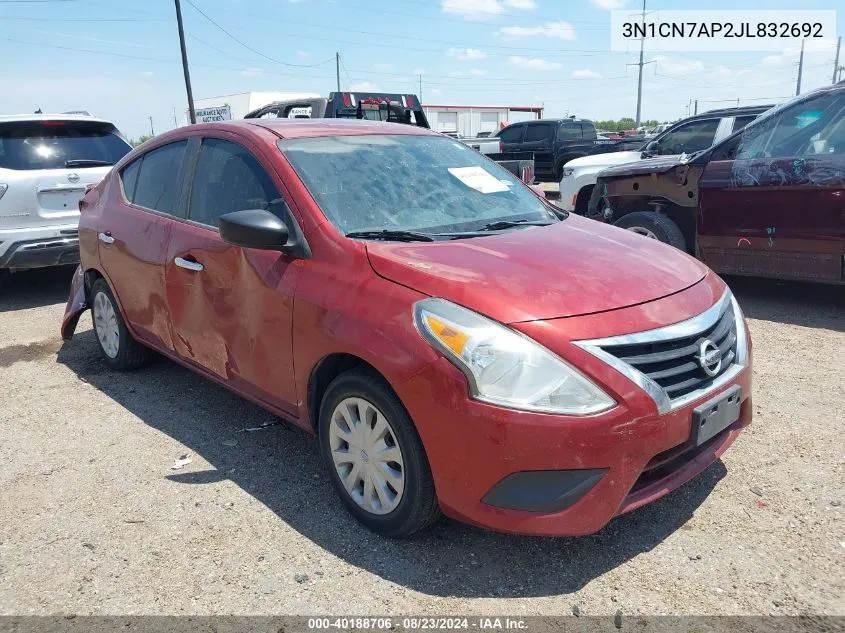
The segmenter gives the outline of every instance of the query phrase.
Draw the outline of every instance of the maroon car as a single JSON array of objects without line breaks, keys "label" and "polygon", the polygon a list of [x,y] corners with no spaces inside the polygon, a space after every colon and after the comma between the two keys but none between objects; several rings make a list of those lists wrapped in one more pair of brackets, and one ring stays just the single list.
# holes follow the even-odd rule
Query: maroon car
[{"label": "maroon car", "polygon": [[796,98],[766,113],[755,122],[711,148],[697,154],[647,160],[606,169],[599,174],[587,215],[672,245],[697,256],[717,272],[845,284],[845,81]]}]

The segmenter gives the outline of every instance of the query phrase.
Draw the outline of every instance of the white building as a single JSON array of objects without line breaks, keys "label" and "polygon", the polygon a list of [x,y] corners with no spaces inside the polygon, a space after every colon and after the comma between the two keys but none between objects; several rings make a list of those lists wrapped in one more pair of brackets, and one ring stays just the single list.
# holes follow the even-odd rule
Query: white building
[{"label": "white building", "polygon": [[432,105],[424,104],[423,108],[430,125],[431,129],[444,133],[457,134],[464,138],[472,138],[481,133],[492,133],[498,131],[503,125],[522,121],[538,119],[542,117],[543,107],[537,106],[508,106]]},{"label": "white building", "polygon": [[194,103],[198,123],[217,120],[240,119],[251,111],[275,101],[309,98],[318,98],[323,96],[317,93],[299,92],[283,92],[267,91],[265,92],[255,92],[239,93],[207,98],[196,99]]}]

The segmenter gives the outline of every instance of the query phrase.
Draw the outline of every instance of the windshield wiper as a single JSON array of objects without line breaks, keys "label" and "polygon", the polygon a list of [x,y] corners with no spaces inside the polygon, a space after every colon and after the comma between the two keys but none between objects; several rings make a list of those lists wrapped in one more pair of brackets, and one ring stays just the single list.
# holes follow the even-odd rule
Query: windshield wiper
[{"label": "windshield wiper", "polygon": [[435,241],[435,238],[430,235],[423,233],[411,231],[397,230],[365,230],[363,231],[354,231],[346,234],[346,237],[352,238],[371,239],[378,240],[411,242],[416,241],[424,241],[428,242]]},{"label": "windshield wiper", "polygon": [[520,226],[546,226],[551,224],[554,222],[542,221],[535,221],[524,219],[520,220],[506,220],[489,223],[476,230],[481,231],[495,231]]},{"label": "windshield wiper", "polygon": [[65,167],[69,168],[78,167],[76,168],[85,167],[112,166],[114,163],[110,161],[91,159],[70,159],[65,161]]}]

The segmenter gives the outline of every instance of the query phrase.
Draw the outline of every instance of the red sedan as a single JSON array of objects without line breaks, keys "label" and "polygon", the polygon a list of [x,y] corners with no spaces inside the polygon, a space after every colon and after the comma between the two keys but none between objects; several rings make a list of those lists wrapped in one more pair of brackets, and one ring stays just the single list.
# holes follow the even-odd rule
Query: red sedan
[{"label": "red sedan", "polygon": [[83,310],[90,306],[102,358],[113,369],[140,367],[155,350],[315,434],[335,489],[350,513],[372,530],[390,536],[410,535],[444,514],[499,531],[572,536],[597,531],[615,516],[660,497],[702,471],[728,447],[751,418],[750,341],[740,308],[723,282],[696,259],[651,239],[559,211],[494,163],[459,142],[421,128],[363,121],[259,119],[185,127],[162,135],[126,156],[80,203],[81,265],[73,283],[61,333],[69,339]]}]

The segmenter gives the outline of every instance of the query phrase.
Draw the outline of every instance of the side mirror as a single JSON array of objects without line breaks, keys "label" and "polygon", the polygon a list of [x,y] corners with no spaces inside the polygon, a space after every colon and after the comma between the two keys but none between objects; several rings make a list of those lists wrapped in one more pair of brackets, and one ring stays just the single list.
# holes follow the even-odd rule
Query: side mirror
[{"label": "side mirror", "polygon": [[659,145],[657,141],[653,140],[648,143],[642,153],[641,159],[649,158],[657,155]]},{"label": "side mirror", "polygon": [[288,228],[282,220],[268,211],[260,209],[231,212],[221,215],[218,220],[221,238],[234,245],[265,250],[284,250],[288,246],[289,234]]}]

